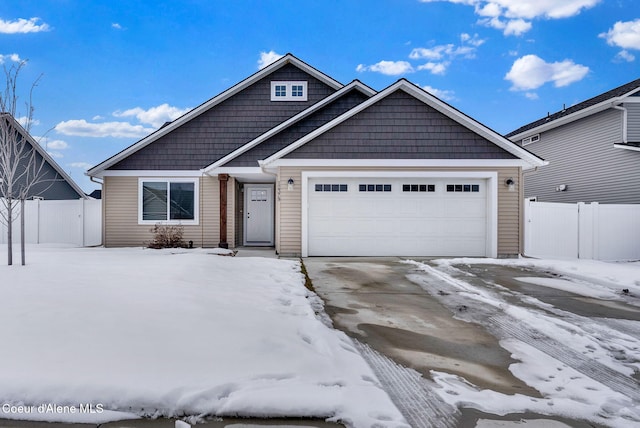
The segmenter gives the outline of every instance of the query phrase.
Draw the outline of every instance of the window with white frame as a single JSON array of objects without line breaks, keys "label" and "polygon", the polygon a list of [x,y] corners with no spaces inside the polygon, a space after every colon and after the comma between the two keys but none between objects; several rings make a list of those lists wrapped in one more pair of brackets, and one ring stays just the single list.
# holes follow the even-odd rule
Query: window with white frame
[{"label": "window with white frame", "polygon": [[198,183],[197,179],[139,179],[139,224],[154,224],[158,223],[173,224],[198,224]]},{"label": "window with white frame", "polygon": [[271,81],[271,101],[307,101],[307,81]]}]

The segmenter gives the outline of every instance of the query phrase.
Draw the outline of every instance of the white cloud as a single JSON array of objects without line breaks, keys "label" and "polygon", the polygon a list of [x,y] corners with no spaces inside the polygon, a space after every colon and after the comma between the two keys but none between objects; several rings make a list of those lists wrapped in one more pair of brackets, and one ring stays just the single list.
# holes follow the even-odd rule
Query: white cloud
[{"label": "white cloud", "polygon": [[406,61],[387,61],[383,60],[375,64],[368,66],[361,64],[357,65],[356,71],[360,72],[369,71],[378,72],[387,75],[399,75],[413,72],[414,70],[410,63]]},{"label": "white cloud", "polygon": [[69,144],[62,140],[46,140],[44,143],[47,148],[47,149],[54,150],[63,150],[69,148]]},{"label": "white cloud", "polygon": [[473,6],[476,14],[482,18],[477,23],[504,31],[504,35],[513,35],[518,36],[530,30],[532,26],[530,20],[543,18],[548,19],[556,19],[567,18],[579,14],[582,10],[592,8],[602,0],[421,0],[422,2],[443,1],[464,5]]},{"label": "white cloud", "polygon": [[190,108],[181,109],[164,103],[158,106],[152,107],[146,110],[142,109],[141,107],[137,107],[123,111],[117,111],[113,113],[113,116],[118,117],[136,117],[141,123],[150,125],[157,128],[161,127],[164,123],[172,121],[191,110]]},{"label": "white cloud", "polygon": [[450,64],[449,62],[445,62],[437,63],[433,62],[429,62],[427,63],[419,66],[417,70],[427,70],[436,75],[442,75],[446,73],[447,68]]},{"label": "white cloud", "polygon": [[629,62],[633,62],[635,60],[635,56],[626,50],[622,50],[615,56],[616,60]]},{"label": "white cloud", "polygon": [[631,49],[640,50],[640,18],[633,21],[622,22],[620,21],[616,22],[613,27],[606,32],[599,35],[599,37],[606,39],[609,45],[619,47],[623,49]]},{"label": "white cloud", "polygon": [[589,72],[589,68],[567,59],[560,62],[548,63],[542,59],[535,55],[527,55],[518,59],[514,62],[510,71],[506,74],[505,79],[512,82],[511,90],[520,91],[527,91],[538,88],[548,82],[553,82],[554,86],[559,87],[563,87],[580,80]]},{"label": "white cloud", "polygon": [[73,168],[79,168],[85,170],[91,169],[90,168],[94,165],[86,162],[73,162],[68,164],[67,165]]},{"label": "white cloud", "polygon": [[64,157],[64,155],[62,153],[53,151],[47,151],[47,152],[52,158],[59,159]]},{"label": "white cloud", "polygon": [[409,55],[409,58],[414,59],[441,59],[444,55],[453,52],[454,44],[448,44],[446,45],[442,45],[436,46],[432,48],[414,48]]},{"label": "white cloud", "polygon": [[18,54],[14,53],[13,54],[9,54],[5,55],[0,54],[0,64],[4,64],[5,61],[21,62],[22,61]]},{"label": "white cloud", "polygon": [[155,130],[154,128],[146,128],[141,125],[133,125],[127,122],[115,122],[89,123],[84,120],[70,120],[61,122],[55,126],[55,130],[62,134],[72,136],[95,137],[135,138],[139,138],[147,135]]},{"label": "white cloud", "polygon": [[116,22],[114,23],[112,23],[111,26],[113,29],[121,30],[123,29],[122,25]]},{"label": "white cloud", "polygon": [[535,100],[539,99],[539,97],[537,93],[531,92],[527,92],[523,95],[525,95],[525,97],[531,100]]},{"label": "white cloud", "polygon": [[260,57],[258,61],[258,69],[262,69],[271,64],[279,59],[285,55],[283,55],[279,54],[272,50],[268,52],[260,52]]},{"label": "white cloud", "polygon": [[480,39],[478,34],[477,33],[472,36],[466,33],[461,33],[460,38],[462,42],[470,45],[475,47],[479,47],[480,46],[486,42],[486,39]]},{"label": "white cloud", "polygon": [[17,117],[16,120],[20,125],[26,128],[28,126],[26,125],[32,126],[36,126],[40,124],[40,121],[32,118],[28,124],[29,118],[26,116],[20,116],[22,117]]},{"label": "white cloud", "polygon": [[478,21],[480,24],[500,30],[502,30],[504,35],[507,36],[512,35],[519,36],[530,30],[532,26],[531,22],[520,19],[516,19],[503,21],[498,17],[494,17],[492,18],[482,19]]},{"label": "white cloud", "polygon": [[409,53],[409,58],[415,60],[426,59],[430,61],[417,67],[418,70],[427,70],[434,74],[440,75],[445,74],[452,61],[458,58],[472,59],[476,57],[477,48],[485,43],[486,39],[480,39],[477,34],[471,35],[463,32],[460,36],[462,44],[458,46],[451,44],[438,45],[431,47],[421,47],[415,48]]},{"label": "white cloud", "polygon": [[0,18],[0,33],[8,34],[25,33],[32,33],[36,32],[49,31],[50,29],[49,25],[45,23],[39,24],[40,18],[36,17],[33,17],[29,19],[20,18],[16,20],[12,21],[6,21]]},{"label": "white cloud", "polygon": [[455,91],[447,90],[442,90],[434,88],[428,85],[424,85],[426,86],[422,86],[422,89],[441,99],[449,101],[455,99],[454,92]]},{"label": "white cloud", "polygon": [[566,18],[577,15],[584,9],[589,9],[597,4],[602,0],[487,0],[476,1],[477,4],[494,4],[500,7],[503,15],[508,18],[523,18],[527,19],[542,18],[557,19]]}]

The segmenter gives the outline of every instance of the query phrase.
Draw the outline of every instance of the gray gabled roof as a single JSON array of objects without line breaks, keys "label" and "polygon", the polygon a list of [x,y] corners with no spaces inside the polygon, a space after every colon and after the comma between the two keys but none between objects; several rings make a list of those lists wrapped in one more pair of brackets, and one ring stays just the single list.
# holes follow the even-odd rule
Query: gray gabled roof
[{"label": "gray gabled roof", "polygon": [[314,104],[301,112],[261,135],[208,166],[203,169],[203,172],[209,173],[216,168],[220,167],[279,133],[299,122],[308,116],[343,96],[350,91],[357,90],[369,96],[373,96],[376,91],[356,79],[331,95]]},{"label": "gray gabled roof", "polygon": [[579,103],[525,125],[507,134],[507,138],[515,137],[517,139],[531,133],[535,130],[539,132],[577,119],[604,109],[609,108],[610,104],[640,91],[640,78],[623,85]]},{"label": "gray gabled roof", "polygon": [[289,53],[276,61],[214,97],[188,112],[174,121],[164,125],[159,129],[118,153],[90,169],[85,173],[90,176],[96,176],[113,165],[164,136],[224,101],[230,98],[259,80],[288,64],[292,64],[316,78],[336,90],[342,88],[344,85],[327,75],[297,58]]},{"label": "gray gabled roof", "polygon": [[10,121],[10,126],[17,130],[18,132],[44,160],[78,195],[79,198],[88,199],[87,195],[47,152],[11,114],[4,112],[0,112],[0,118]]},{"label": "gray gabled roof", "polygon": [[402,90],[479,135],[507,152],[524,161],[532,167],[545,165],[546,163],[543,159],[516,144],[484,125],[480,123],[433,95],[405,79],[400,80],[338,117],[260,162],[261,167],[265,167],[292,152],[354,116],[398,90]]}]

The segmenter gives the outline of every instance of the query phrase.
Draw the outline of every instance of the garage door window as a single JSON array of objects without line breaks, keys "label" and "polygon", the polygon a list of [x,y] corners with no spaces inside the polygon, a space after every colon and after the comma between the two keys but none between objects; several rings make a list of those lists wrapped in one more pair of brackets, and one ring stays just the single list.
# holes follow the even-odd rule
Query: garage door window
[{"label": "garage door window", "polygon": [[391,192],[392,190],[392,185],[390,184],[360,184],[359,187],[359,191],[362,192]]},{"label": "garage door window", "polygon": [[433,184],[403,184],[402,187],[403,192],[435,192],[435,185]]},{"label": "garage door window", "polygon": [[315,191],[318,192],[347,192],[348,190],[348,185],[346,184],[316,184],[315,187]]},{"label": "garage door window", "polygon": [[479,192],[479,185],[477,184],[447,184],[446,187],[446,191],[449,192]]}]

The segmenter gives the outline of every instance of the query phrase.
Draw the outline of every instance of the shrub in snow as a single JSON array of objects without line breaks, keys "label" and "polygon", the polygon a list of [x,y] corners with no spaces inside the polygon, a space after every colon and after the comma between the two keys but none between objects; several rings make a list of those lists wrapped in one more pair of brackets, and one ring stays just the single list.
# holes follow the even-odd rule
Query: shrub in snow
[{"label": "shrub in snow", "polygon": [[183,238],[184,229],[183,226],[177,225],[166,225],[156,224],[150,231],[153,235],[153,240],[148,245],[148,247],[157,249],[164,248],[185,248],[187,245]]}]

